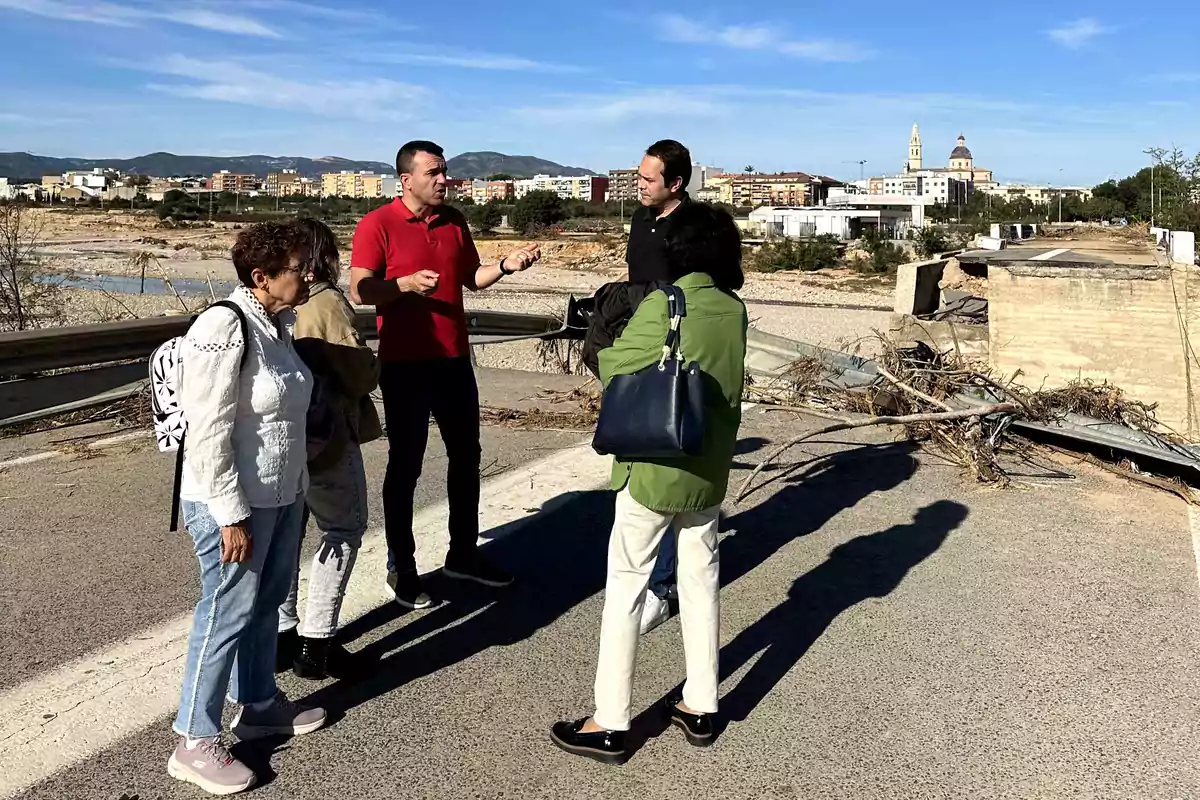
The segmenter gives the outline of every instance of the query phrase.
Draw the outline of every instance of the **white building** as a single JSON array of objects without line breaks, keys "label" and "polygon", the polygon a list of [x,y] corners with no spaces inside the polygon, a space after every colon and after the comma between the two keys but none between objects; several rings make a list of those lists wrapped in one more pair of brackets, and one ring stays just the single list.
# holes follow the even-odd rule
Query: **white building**
[{"label": "white building", "polygon": [[1035,204],[1045,204],[1057,201],[1059,196],[1068,197],[1074,196],[1084,201],[1091,199],[1093,193],[1091,189],[1086,187],[1070,186],[1055,187],[1047,185],[1009,184],[997,184],[992,186],[980,187],[979,190],[990,196],[1008,201],[1012,201],[1022,198],[1027,198]]},{"label": "white building", "polygon": [[912,224],[912,210],[884,207],[872,208],[788,207],[763,206],[751,212],[749,216],[749,231],[765,237],[779,236],[793,238],[832,235],[843,241],[850,241],[861,237],[864,230],[872,228],[881,229],[894,236],[900,234]]},{"label": "white building", "polygon": [[109,180],[103,169],[97,168],[87,172],[70,171],[63,175],[63,181],[65,185],[81,189],[90,195],[97,196],[108,188]]},{"label": "white building", "polygon": [[0,177],[0,200],[9,200],[15,197],[15,187],[9,184],[9,179],[6,177]]},{"label": "white building", "polygon": [[711,178],[723,175],[725,174],[724,170],[719,167],[704,165],[697,162],[693,164],[691,177],[687,186],[687,191],[693,194],[705,188]]},{"label": "white building", "polygon": [[953,177],[942,171],[921,170],[903,174],[883,177],[883,195],[902,195],[914,197],[930,197],[932,201],[948,205],[966,201],[971,187],[965,182]]},{"label": "white building", "polygon": [[598,179],[594,176],[579,176],[575,177],[561,176],[538,175],[529,179],[521,179],[513,182],[515,199],[520,199],[534,191],[547,191],[555,193],[563,200],[576,199],[587,201],[601,202],[605,199],[603,195],[604,189],[607,185],[607,179]]}]

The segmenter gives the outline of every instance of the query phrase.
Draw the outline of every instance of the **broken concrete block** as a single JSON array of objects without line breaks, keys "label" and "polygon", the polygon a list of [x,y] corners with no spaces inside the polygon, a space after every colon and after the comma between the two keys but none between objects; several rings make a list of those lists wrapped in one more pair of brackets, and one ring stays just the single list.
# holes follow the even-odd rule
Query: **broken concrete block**
[{"label": "broken concrete block", "polygon": [[1196,256],[1195,233],[1186,231],[1172,231],[1170,240],[1171,244],[1170,256],[1173,263],[1191,266],[1196,263]]}]

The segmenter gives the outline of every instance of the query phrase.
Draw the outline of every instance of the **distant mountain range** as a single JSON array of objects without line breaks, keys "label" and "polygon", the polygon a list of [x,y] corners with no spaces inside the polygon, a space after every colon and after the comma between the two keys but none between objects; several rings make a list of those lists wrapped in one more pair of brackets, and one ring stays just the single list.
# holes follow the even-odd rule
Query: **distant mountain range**
[{"label": "distant mountain range", "polygon": [[[292,168],[305,177],[316,178],[323,173],[347,170],[395,174],[395,165],[373,161],[357,161],[332,156],[313,159],[298,157],[277,157],[262,155],[230,157],[178,155],[162,152],[126,159],[58,158],[16,152],[0,154],[0,176],[16,179],[34,179],[73,170],[89,170],[97,168],[110,168],[123,172],[161,177],[195,175],[209,175],[222,170],[264,176],[268,173]],[[485,178],[492,174],[503,173],[518,178],[542,174],[570,176],[583,176],[595,174],[585,169],[564,166],[531,156],[510,156],[493,152],[468,152],[448,160],[448,171],[452,178]]]},{"label": "distant mountain range", "polygon": [[490,151],[464,153],[449,159],[447,163],[448,172],[451,177],[463,179],[470,178],[485,178],[494,174],[506,174],[516,178],[528,178],[540,174],[545,175],[573,177],[595,175],[592,171],[576,167],[564,166],[554,162],[530,156],[512,156]]}]

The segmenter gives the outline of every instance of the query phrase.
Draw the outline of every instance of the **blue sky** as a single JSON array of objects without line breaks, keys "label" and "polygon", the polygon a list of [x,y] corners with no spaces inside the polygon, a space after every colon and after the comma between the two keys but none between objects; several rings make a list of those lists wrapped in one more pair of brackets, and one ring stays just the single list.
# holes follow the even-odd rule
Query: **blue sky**
[{"label": "blue sky", "polygon": [[678,137],[703,162],[727,168],[796,169],[854,179],[864,158],[868,175],[895,171],[903,164],[912,123],[921,123],[927,165],[944,165],[960,131],[981,165],[1002,181],[1093,183],[1130,173],[1148,162],[1143,149],[1174,144],[1193,154],[1200,146],[1200,64],[1189,41],[1200,24],[1200,3],[1164,0],[1152,8],[1108,1],[988,3],[969,11],[967,3],[898,3],[797,0],[751,5],[657,2],[576,3],[546,0],[433,3],[314,0],[0,0],[0,75],[0,149],[61,156],[126,157],[160,150],[192,154],[334,155],[390,162],[400,142],[432,137],[452,154],[471,149],[533,155],[600,171],[633,165],[650,141]]}]

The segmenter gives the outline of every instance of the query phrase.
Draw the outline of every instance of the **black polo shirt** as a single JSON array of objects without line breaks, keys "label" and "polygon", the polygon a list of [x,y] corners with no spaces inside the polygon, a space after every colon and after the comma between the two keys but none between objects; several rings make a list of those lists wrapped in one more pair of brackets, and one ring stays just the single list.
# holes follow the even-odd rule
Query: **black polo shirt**
[{"label": "black polo shirt", "polygon": [[[629,282],[634,283],[648,283],[654,281],[669,282],[669,270],[666,253],[665,238],[674,212],[658,220],[659,209],[653,207],[641,206],[634,213],[631,219],[631,227],[627,248],[626,259],[629,270]],[[690,201],[688,195],[684,194],[681,198],[681,204]]]}]

